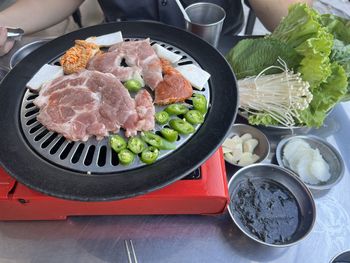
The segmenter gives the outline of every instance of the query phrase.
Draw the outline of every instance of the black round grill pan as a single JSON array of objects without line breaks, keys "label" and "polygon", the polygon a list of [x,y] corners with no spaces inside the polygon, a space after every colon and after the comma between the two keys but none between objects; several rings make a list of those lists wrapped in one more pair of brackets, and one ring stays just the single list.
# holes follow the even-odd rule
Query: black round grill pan
[{"label": "black round grill pan", "polygon": [[[85,28],[68,34],[51,41],[33,52],[16,65],[4,79],[0,85],[0,111],[2,115],[0,122],[0,165],[12,176],[25,185],[46,194],[62,198],[85,201],[102,201],[120,199],[146,193],[167,185],[181,178],[201,165],[221,144],[230,126],[236,117],[238,101],[238,94],[234,75],[229,65],[220,53],[207,43],[194,35],[185,31],[158,23],[146,22],[118,22]],[[129,170],[104,173],[87,173],[73,170],[57,164],[40,155],[28,142],[24,135],[21,123],[21,118],[23,113],[22,104],[26,91],[25,85],[42,65],[54,61],[73,45],[75,40],[115,32],[121,30],[124,38],[149,38],[153,40],[163,42],[180,49],[191,56],[196,63],[211,74],[209,82],[211,108],[206,116],[206,120],[192,137],[172,153],[167,155],[153,164]]]}]

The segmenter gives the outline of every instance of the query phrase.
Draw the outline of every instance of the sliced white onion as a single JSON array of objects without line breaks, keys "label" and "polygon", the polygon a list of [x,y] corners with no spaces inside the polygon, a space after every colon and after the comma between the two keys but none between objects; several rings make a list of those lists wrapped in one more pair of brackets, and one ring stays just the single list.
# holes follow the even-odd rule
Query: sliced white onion
[{"label": "sliced white onion", "polygon": [[185,65],[182,65],[175,68],[190,82],[193,87],[199,90],[202,90],[204,86],[210,77],[210,74],[204,70],[193,64],[189,64]]},{"label": "sliced white onion", "polygon": [[314,152],[313,159],[310,168],[310,172],[319,180],[323,182],[325,182],[329,180],[331,176],[330,172],[329,171],[329,165],[324,160],[318,149],[317,148]]},{"label": "sliced white onion", "polygon": [[39,70],[31,79],[27,84],[26,86],[30,89],[35,91],[39,91],[41,87],[44,83],[48,82],[60,76],[64,76],[63,70],[64,69],[60,66],[45,64]]},{"label": "sliced white onion", "polygon": [[159,57],[167,60],[171,62],[171,63],[175,63],[179,61],[182,57],[181,55],[175,53],[170,51],[158,44],[155,44],[152,46],[158,56]]},{"label": "sliced white onion", "polygon": [[304,156],[302,155],[307,155],[308,153],[309,146],[304,140],[300,139],[293,139],[285,146],[283,152],[285,162],[286,160],[288,164],[288,165],[291,169],[296,170],[297,163],[300,161],[298,160]]},{"label": "sliced white onion", "polygon": [[108,47],[114,45],[118,43],[123,42],[123,39],[121,31],[117,31],[119,32],[116,32],[99,36],[95,37],[90,37],[85,40],[88,42],[93,43],[99,46],[104,47]]},{"label": "sliced white onion", "polygon": [[331,175],[329,170],[329,166],[322,156],[317,148],[313,149],[308,143],[301,139],[293,139],[287,143],[287,144],[284,148],[284,161],[287,161],[289,168],[296,172],[305,183],[313,184],[317,184],[321,182],[325,182],[330,179]]},{"label": "sliced white onion", "polygon": [[308,156],[303,156],[305,157],[301,158],[297,164],[296,171],[300,177],[303,182],[311,184],[318,184],[319,182],[319,181],[310,171],[310,165],[312,161],[312,155],[311,158],[308,154]]}]

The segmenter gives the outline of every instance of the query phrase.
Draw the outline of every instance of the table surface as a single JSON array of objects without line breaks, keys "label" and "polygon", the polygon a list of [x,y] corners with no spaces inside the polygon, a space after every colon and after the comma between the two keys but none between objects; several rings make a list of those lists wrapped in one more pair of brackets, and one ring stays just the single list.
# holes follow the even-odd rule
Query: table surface
[{"label": "table surface", "polygon": [[[72,262],[76,263],[103,262],[128,262],[127,254],[125,249],[124,240],[132,239],[139,262],[211,262],[235,262],[239,263],[250,262],[303,262],[316,263],[327,262],[340,252],[350,249],[350,194],[349,187],[350,183],[349,172],[350,142],[348,138],[350,129],[350,102],[337,105],[328,117],[321,128],[308,130],[308,133],[322,137],[338,149],[345,162],[345,175],[341,182],[329,190],[313,192],[317,211],[317,218],[312,232],[301,242],[291,247],[285,248],[273,248],[261,245],[247,238],[234,225],[227,212],[221,215],[213,216],[191,215],[125,216],[72,217],[64,221],[12,222],[0,222],[0,263],[42,263],[53,263]],[[275,148],[279,140],[292,132],[287,131],[282,134],[274,130],[263,129],[271,143],[271,153],[267,162],[274,162]],[[228,178],[238,169],[226,163]],[[7,64],[12,53],[0,59],[1,66]],[[232,40],[219,48],[224,54],[227,50],[228,43],[232,45]],[[17,44],[15,49],[34,39],[26,38],[22,42]]]}]

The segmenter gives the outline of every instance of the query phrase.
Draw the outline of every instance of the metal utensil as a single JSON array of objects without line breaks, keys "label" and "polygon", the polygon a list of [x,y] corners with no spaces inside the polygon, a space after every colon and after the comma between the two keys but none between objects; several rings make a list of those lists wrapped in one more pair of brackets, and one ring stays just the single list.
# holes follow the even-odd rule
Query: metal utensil
[{"label": "metal utensil", "polygon": [[9,39],[16,40],[20,40],[22,36],[23,34],[24,36],[24,30],[20,28],[17,28],[7,27],[7,38]]},{"label": "metal utensil", "polygon": [[184,8],[179,0],[175,0],[178,6],[184,17],[187,21],[191,22],[191,20],[186,12]]},{"label": "metal utensil", "polygon": [[136,254],[132,240],[124,240],[124,242],[128,258],[128,262],[131,263],[138,263],[138,261],[136,255]]}]

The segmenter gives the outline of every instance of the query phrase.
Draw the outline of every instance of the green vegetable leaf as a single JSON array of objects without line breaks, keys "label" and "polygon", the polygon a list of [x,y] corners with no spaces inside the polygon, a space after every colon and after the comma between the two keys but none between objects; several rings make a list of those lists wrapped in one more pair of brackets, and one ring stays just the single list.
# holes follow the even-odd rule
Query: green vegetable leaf
[{"label": "green vegetable leaf", "polygon": [[[338,61],[330,58],[332,50],[334,54],[334,39],[331,28],[347,39],[345,31],[346,28],[342,27],[344,21],[338,22],[338,26],[330,25],[330,17],[325,16],[321,17],[316,11],[303,4],[297,4],[290,7],[288,16],[283,20],[270,37],[284,42],[294,47],[298,54],[304,56],[297,71],[302,74],[302,78],[310,83],[310,89],[313,94],[313,98],[308,108],[300,113],[300,121],[310,127],[317,127],[321,126],[329,110],[344,97],[347,90],[347,78],[343,67],[334,61]],[[324,24],[329,24],[329,27],[325,27]]]},{"label": "green vegetable leaf", "polygon": [[316,88],[329,77],[331,73],[329,56],[333,45],[333,36],[319,23],[320,15],[315,11],[304,4],[297,4],[291,6],[289,10],[288,16],[284,18],[270,37],[281,41],[293,46],[298,53],[303,56],[298,72],[302,73],[302,78],[310,83],[311,87],[311,91]]},{"label": "green vegetable leaf", "polygon": [[[241,41],[233,48],[229,52],[226,57],[227,60],[235,73],[237,78],[241,79],[245,77],[258,75],[261,71],[268,67],[273,65],[280,66],[276,59],[281,58],[287,65],[289,69],[296,69],[300,62],[301,58],[294,49],[278,40],[260,38],[258,39],[246,39]],[[267,74],[279,73],[281,71],[277,69],[270,69],[264,73]]]},{"label": "green vegetable leaf", "polygon": [[[299,116],[295,117],[295,122],[301,125],[306,125],[310,127],[317,127],[321,126],[329,110],[342,100],[350,100],[350,21],[331,15],[321,15],[305,4],[295,4],[290,7],[288,15],[283,19],[272,34],[262,39],[253,39],[240,41],[227,55],[227,59],[239,79],[249,76],[256,76],[264,69],[276,64],[278,56],[286,61],[289,68],[300,73],[303,80],[309,83],[313,98],[308,108],[304,110],[298,110]],[[268,109],[263,109],[258,112],[250,112],[249,120],[251,124],[275,125],[276,121],[270,114]],[[277,72],[265,71],[265,76]]]},{"label": "green vegetable leaf", "polygon": [[318,56],[307,56],[301,61],[300,66],[298,70],[302,75],[303,80],[308,81],[310,84],[310,88],[311,92],[312,92],[319,87],[318,86],[328,78],[332,72],[330,66],[330,61],[328,57]]},{"label": "green vegetable leaf", "polygon": [[309,39],[317,36],[322,26],[319,22],[320,17],[318,13],[314,10],[310,8],[305,4],[296,4],[290,6],[289,10],[288,15],[284,18],[271,35],[272,38],[281,40],[281,41],[286,43],[293,47],[297,47],[304,42]]},{"label": "green vegetable leaf", "polygon": [[322,14],[320,20],[321,22],[327,29],[335,37],[333,45],[332,52],[330,57],[331,61],[338,62],[344,69],[346,73],[348,80],[348,90],[347,94],[343,97],[343,101],[347,101],[350,100],[350,21],[340,17],[334,15],[328,14]]},{"label": "green vegetable leaf", "polygon": [[342,41],[346,44],[350,44],[350,21],[340,17],[334,15],[328,14],[324,14],[320,16],[320,20],[323,26],[327,27],[328,31],[333,34],[335,38]]},{"label": "green vegetable leaf", "polygon": [[327,78],[326,82],[321,84],[319,88],[314,90],[313,94],[313,98],[308,108],[301,112],[300,118],[307,126],[314,127],[319,127],[322,125],[327,114],[343,97],[347,91],[347,78],[344,70],[342,66],[335,62],[331,63],[331,75]]},{"label": "green vegetable leaf", "polygon": [[343,97],[342,101],[349,101],[350,99],[350,44],[345,45],[342,41],[335,39],[331,55],[330,57],[331,61],[333,61],[337,62],[344,68],[346,76],[348,81],[347,94]]},{"label": "green vegetable leaf", "polygon": [[262,112],[255,115],[249,115],[248,120],[249,123],[253,125],[262,125],[266,126],[271,125],[278,125],[278,122],[275,120],[269,115],[263,112]]}]

